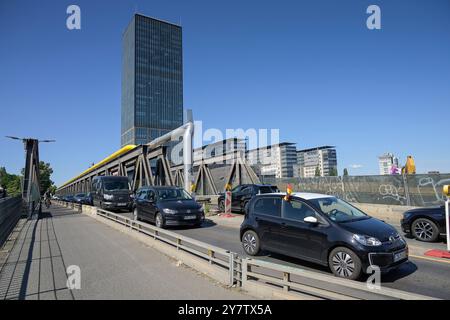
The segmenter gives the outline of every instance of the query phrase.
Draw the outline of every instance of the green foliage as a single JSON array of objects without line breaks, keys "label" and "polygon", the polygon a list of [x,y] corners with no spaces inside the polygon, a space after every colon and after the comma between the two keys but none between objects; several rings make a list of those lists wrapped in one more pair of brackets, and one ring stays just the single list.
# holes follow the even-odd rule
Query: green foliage
[{"label": "green foliage", "polygon": [[316,177],[320,177],[321,175],[321,171],[319,167],[320,166],[317,166],[315,171],[315,175]]},{"label": "green foliage", "polygon": [[53,169],[51,168],[50,163],[46,163],[42,161],[41,160],[39,164],[40,170],[40,189],[41,195],[42,195],[53,186],[53,182],[50,178],[53,173]]},{"label": "green foliage", "polygon": [[337,176],[338,174],[337,169],[335,168],[331,168],[330,171],[330,176]]},{"label": "green foliage", "polygon": [[[24,174],[24,169],[21,170],[22,176],[7,173],[5,167],[0,167],[0,185],[7,190],[8,195],[12,196],[16,196],[21,194],[21,181]],[[40,170],[40,191],[42,196],[48,189],[53,194],[55,193],[56,187],[53,182],[50,178],[53,172],[53,170],[49,163],[42,162],[41,160],[39,164]]]},{"label": "green foliage", "polygon": [[6,189],[8,195],[11,196],[17,196],[21,194],[21,176],[7,173],[5,168],[4,167],[0,167],[0,186],[5,189]]},{"label": "green foliage", "polygon": [[348,172],[347,168],[344,168],[343,172],[343,176],[348,176],[349,175]]}]

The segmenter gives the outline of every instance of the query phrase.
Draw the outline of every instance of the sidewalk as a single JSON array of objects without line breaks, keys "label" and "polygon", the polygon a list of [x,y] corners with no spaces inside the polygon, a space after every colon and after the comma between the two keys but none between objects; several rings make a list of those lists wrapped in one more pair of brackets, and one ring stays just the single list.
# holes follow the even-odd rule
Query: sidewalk
[{"label": "sidewalk", "polygon": [[[0,267],[0,299],[141,299],[248,299],[252,298],[233,289],[229,289],[217,284],[208,278],[183,265],[179,266],[174,260],[132,238],[86,216],[53,204],[50,211],[42,214],[38,220],[32,220],[25,223],[4,265]],[[72,290],[67,289],[67,268],[72,265],[79,266],[81,273],[81,288]]]}]

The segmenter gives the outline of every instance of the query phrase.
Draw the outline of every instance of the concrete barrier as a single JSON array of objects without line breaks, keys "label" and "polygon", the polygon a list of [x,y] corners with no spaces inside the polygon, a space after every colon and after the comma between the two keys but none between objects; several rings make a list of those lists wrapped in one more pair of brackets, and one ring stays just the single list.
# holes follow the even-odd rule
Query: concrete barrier
[{"label": "concrete barrier", "polygon": [[374,204],[360,203],[350,203],[354,206],[373,217],[384,221],[390,224],[396,225],[400,225],[400,221],[402,218],[404,212],[408,210],[418,208],[410,206],[388,205]]},{"label": "concrete barrier", "polygon": [[[384,221],[388,223],[396,225],[400,225],[400,221],[402,218],[403,211],[404,212],[411,209],[419,208],[412,206],[390,205],[377,204],[363,203],[354,203],[353,201],[352,205],[358,208],[369,215]],[[209,195],[205,196],[197,196],[198,200],[205,198],[210,198],[210,203],[213,205],[217,205],[219,196],[215,195]]]}]

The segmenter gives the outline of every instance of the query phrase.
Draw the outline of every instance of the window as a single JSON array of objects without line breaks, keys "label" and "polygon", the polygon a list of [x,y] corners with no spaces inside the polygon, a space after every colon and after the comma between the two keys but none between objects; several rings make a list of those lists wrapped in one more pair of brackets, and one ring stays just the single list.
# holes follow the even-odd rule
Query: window
[{"label": "window", "polygon": [[274,193],[278,192],[278,189],[274,186],[261,186],[260,188],[259,186],[259,191],[257,192],[262,193]]},{"label": "window", "polygon": [[240,192],[244,194],[251,194],[252,192],[252,187],[250,186],[245,186],[247,187],[243,187]]},{"label": "window", "polygon": [[156,194],[155,193],[153,190],[149,190],[147,191],[147,195],[146,199],[151,201],[155,201]]},{"label": "window", "polygon": [[141,190],[140,192],[139,190],[137,197],[140,199],[146,199],[147,194],[147,190]]},{"label": "window", "polygon": [[332,220],[338,222],[344,222],[354,220],[367,219],[368,217],[365,213],[356,208],[352,206],[346,202],[338,198],[332,197],[325,197],[327,198],[322,198],[310,200],[314,205],[319,208]]},{"label": "window", "polygon": [[106,191],[123,190],[128,190],[129,188],[128,181],[126,180],[111,180],[107,179],[109,180],[105,180],[104,184],[104,188]]},{"label": "window", "polygon": [[265,198],[262,198],[257,200],[254,206],[254,212],[257,214],[261,214],[273,216],[280,216],[281,202],[281,198],[277,197],[269,197]]},{"label": "window", "polygon": [[292,201],[284,201],[283,206],[283,218],[295,220],[304,222],[303,221],[304,219],[311,216],[315,217],[316,215],[315,211],[309,207],[309,206],[302,202],[294,200],[290,200]]},{"label": "window", "polygon": [[236,193],[241,191],[242,187],[243,186],[237,186],[231,190],[232,193]]},{"label": "window", "polygon": [[158,196],[159,200],[164,201],[185,200],[191,200],[192,198],[184,189],[178,188],[167,188],[162,189],[157,189]]}]

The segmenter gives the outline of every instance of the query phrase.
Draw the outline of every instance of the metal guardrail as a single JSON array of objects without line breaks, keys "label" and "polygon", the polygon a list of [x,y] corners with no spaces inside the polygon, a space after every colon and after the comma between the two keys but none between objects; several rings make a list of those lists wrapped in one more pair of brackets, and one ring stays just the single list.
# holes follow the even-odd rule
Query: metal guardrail
[{"label": "metal guardrail", "polygon": [[209,244],[186,237],[177,233],[162,229],[152,225],[138,221],[101,209],[97,208],[97,214],[110,220],[112,220],[139,232],[151,236],[154,240],[159,240],[173,246],[178,250],[183,250],[206,260],[211,264],[214,264],[222,267],[228,269],[233,261],[229,251]]},{"label": "metal guardrail", "polygon": [[[149,236],[156,240],[158,240],[174,247],[178,250],[182,250],[198,257],[206,261],[210,264],[221,268],[224,270],[233,270],[235,254],[227,250],[190,238],[168,230],[162,229],[152,225],[142,222],[98,208],[96,208],[96,214],[105,218],[111,220],[138,232]],[[56,201],[66,207],[78,210],[80,213],[82,210],[82,205],[74,203],[70,203],[62,201]],[[229,278],[229,284],[233,285],[235,281],[232,271]]]},{"label": "metal guardrail", "polygon": [[16,197],[12,198],[7,198],[1,199],[0,204],[0,248],[8,237],[11,231],[17,223],[20,218],[22,214],[22,197]]},{"label": "metal guardrail", "polygon": [[339,278],[331,275],[324,274],[295,267],[291,267],[260,260],[243,258],[242,261],[242,287],[246,287],[248,281],[260,281],[269,286],[283,290],[284,292],[305,294],[316,298],[338,300],[358,300],[362,299],[377,300],[429,300],[434,298],[421,295],[384,287],[376,288],[369,288],[366,283]]},{"label": "metal guardrail", "polygon": [[[294,296],[326,299],[359,299],[375,300],[379,299],[390,300],[427,300],[435,298],[388,288],[369,288],[366,284],[300,268],[286,266],[266,261],[239,257],[237,253],[196,240],[171,231],[167,230],[98,208],[96,208],[96,214],[110,220],[151,237],[174,247],[194,255],[228,272],[230,286],[235,284],[245,290],[251,284],[258,284],[268,286],[270,290],[288,293]],[[82,205],[57,201],[67,207],[82,211]]]}]

